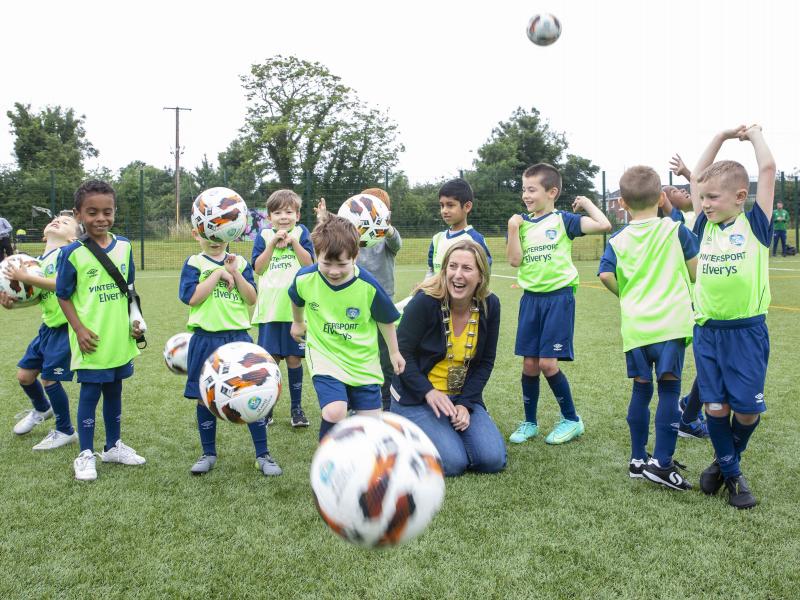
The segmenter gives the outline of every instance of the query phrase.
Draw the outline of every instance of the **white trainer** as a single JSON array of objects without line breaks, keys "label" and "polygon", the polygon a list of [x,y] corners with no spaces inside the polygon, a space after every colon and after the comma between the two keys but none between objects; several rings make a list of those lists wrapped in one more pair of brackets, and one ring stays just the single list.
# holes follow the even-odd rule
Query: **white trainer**
[{"label": "white trainer", "polygon": [[53,417],[53,412],[51,407],[46,412],[40,412],[34,409],[31,409],[17,414],[14,418],[19,419],[13,429],[14,433],[18,435],[23,435],[28,433],[35,427],[40,424],[45,420]]},{"label": "white trainer", "polygon": [[118,440],[116,444],[111,449],[102,452],[101,456],[102,462],[113,462],[128,465],[140,465],[145,464],[146,460],[141,456],[138,455],[135,450]]},{"label": "white trainer", "polygon": [[33,450],[49,450],[77,442],[78,441],[78,437],[77,433],[67,434],[55,430],[51,430],[37,445],[33,446]]},{"label": "white trainer", "polygon": [[87,449],[82,451],[74,461],[75,479],[82,481],[92,481],[97,478],[95,454],[91,450]]}]

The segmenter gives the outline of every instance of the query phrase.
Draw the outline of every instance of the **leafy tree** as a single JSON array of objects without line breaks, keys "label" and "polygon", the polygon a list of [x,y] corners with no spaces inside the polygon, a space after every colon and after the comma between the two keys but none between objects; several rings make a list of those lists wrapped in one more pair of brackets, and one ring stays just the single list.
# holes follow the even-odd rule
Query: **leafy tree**
[{"label": "leafy tree", "polygon": [[507,121],[502,121],[493,129],[489,138],[477,151],[478,158],[475,162],[475,169],[465,174],[475,190],[476,202],[469,220],[484,233],[499,234],[505,230],[507,216],[521,210],[521,175],[528,166],[541,162],[552,164],[562,173],[563,189],[557,205],[567,209],[576,195],[596,196],[592,179],[600,169],[589,160],[567,152],[568,145],[565,134],[552,130],[536,108],[532,108],[528,111],[520,107],[515,110]]},{"label": "leafy tree", "polygon": [[274,56],[261,64],[252,65],[250,74],[241,77],[248,101],[247,115],[241,138],[243,153],[252,165],[259,180],[275,178],[281,187],[311,189],[318,195],[334,190],[356,191],[361,184],[376,182],[379,173],[394,166],[403,147],[397,140],[397,128],[385,113],[364,105],[350,88],[341,83],[341,79],[319,63],[313,63],[293,57]]},{"label": "leafy tree", "polygon": [[49,106],[37,113],[31,111],[31,106],[15,102],[13,110],[6,113],[11,123],[11,133],[15,136],[14,151],[19,168],[23,171],[29,172],[44,169],[52,169],[64,172],[82,172],[84,159],[98,156],[98,152],[86,138],[84,126],[85,115],[77,116],[72,108],[63,109],[59,106]]}]

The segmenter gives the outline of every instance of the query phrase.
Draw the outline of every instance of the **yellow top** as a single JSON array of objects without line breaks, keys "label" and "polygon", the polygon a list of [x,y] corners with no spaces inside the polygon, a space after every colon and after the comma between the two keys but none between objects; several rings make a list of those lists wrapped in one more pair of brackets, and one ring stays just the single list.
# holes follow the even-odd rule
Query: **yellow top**
[{"label": "yellow top", "polygon": [[447,374],[448,376],[448,366],[463,366],[464,362],[464,358],[467,351],[466,346],[469,330],[474,330],[475,334],[472,338],[473,347],[470,351],[470,355],[474,356],[475,351],[477,347],[478,333],[477,323],[479,318],[479,313],[475,312],[470,314],[470,319],[474,319],[476,323],[472,328],[467,324],[459,336],[455,337],[450,329],[450,334],[453,344],[451,350],[453,355],[453,359],[448,359],[447,356],[434,366],[428,374],[428,378],[434,388],[448,394]]}]

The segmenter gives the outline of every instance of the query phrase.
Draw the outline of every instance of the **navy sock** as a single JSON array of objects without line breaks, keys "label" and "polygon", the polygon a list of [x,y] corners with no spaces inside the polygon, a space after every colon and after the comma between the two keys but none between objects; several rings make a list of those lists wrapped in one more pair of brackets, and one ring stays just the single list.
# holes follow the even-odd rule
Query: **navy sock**
[{"label": "navy sock", "polygon": [[752,434],[760,422],[760,416],[752,425],[744,425],[738,421],[735,414],[732,420],[732,432],[735,446],[739,459],[746,448]]},{"label": "navy sock", "polygon": [[537,424],[537,412],[538,406],[540,377],[522,374],[521,380],[522,388],[522,396],[526,422]]},{"label": "navy sock", "polygon": [[681,384],[680,380],[659,380],[657,385],[658,389],[658,403],[655,418],[655,440],[653,456],[663,468],[670,465],[675,451],[678,435],[677,430],[680,414],[678,404],[680,393]]},{"label": "navy sock", "polygon": [[40,412],[47,412],[50,408],[50,404],[45,396],[43,387],[39,380],[35,379],[33,383],[26,385],[20,384],[23,390],[30,399],[34,409]]},{"label": "navy sock", "polygon": [[106,443],[105,450],[108,450],[116,444],[121,438],[120,432],[121,428],[121,408],[122,380],[102,384],[103,398],[103,415],[106,433]]},{"label": "navy sock", "polygon": [[289,383],[289,387],[291,410],[293,411],[301,408],[302,389],[303,381],[303,370],[302,366],[295,368],[289,368],[287,365],[287,370]]},{"label": "navy sock", "polygon": [[689,424],[695,421],[699,418],[702,405],[700,398],[699,391],[696,378],[695,378],[690,392],[686,399],[686,404],[681,419],[684,424]]},{"label": "navy sock", "polygon": [[707,423],[710,437],[722,474],[725,479],[741,475],[738,456],[735,445],[732,427],[731,428],[730,416],[720,417],[715,417],[707,414]]},{"label": "navy sock", "polygon": [[321,417],[320,429],[319,434],[319,440],[321,441],[323,437],[327,434],[329,430],[333,428],[336,424],[336,423],[328,421]]},{"label": "navy sock", "polygon": [[198,430],[204,455],[217,455],[215,443],[216,433],[217,419],[204,404],[198,402],[196,410]]},{"label": "navy sock", "polygon": [[50,401],[55,416],[56,430],[67,435],[71,435],[74,431],[70,418],[69,407],[69,401],[65,390],[60,382],[55,382],[44,388]]},{"label": "navy sock", "polygon": [[560,369],[555,375],[546,378],[551,389],[560,407],[561,413],[564,419],[577,422],[579,420],[575,408],[568,380]]},{"label": "navy sock", "polygon": [[87,383],[85,382],[81,384],[77,413],[78,432],[81,451],[88,450],[94,450],[93,442],[95,426],[95,415],[96,407],[100,399],[102,388],[102,384],[98,383]]},{"label": "navy sock", "polygon": [[647,455],[646,447],[648,438],[650,417],[649,404],[653,395],[654,387],[652,382],[639,382],[634,380],[633,385],[631,399],[628,409],[627,420],[629,426],[631,441],[631,459],[647,460]]},{"label": "navy sock", "polygon": [[267,428],[265,419],[261,419],[261,420],[248,424],[248,426],[255,449],[256,457],[262,457],[268,454],[267,439]]}]

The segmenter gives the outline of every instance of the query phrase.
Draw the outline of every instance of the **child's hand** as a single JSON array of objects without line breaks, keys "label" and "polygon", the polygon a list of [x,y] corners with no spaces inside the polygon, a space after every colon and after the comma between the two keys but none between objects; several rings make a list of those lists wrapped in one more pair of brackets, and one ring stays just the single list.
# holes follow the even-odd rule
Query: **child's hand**
[{"label": "child's hand", "polygon": [[670,161],[670,168],[671,172],[678,176],[681,176],[688,180],[691,178],[691,172],[685,164],[681,157],[676,153]]},{"label": "child's hand", "polygon": [[314,208],[314,210],[318,222],[324,222],[328,217],[328,212],[326,206],[326,202],[324,198],[320,198],[319,202],[317,204]]},{"label": "child's hand", "polygon": [[217,270],[220,274],[220,280],[224,282],[228,290],[232,290],[235,285],[235,281],[234,277],[227,269],[227,264],[226,266],[226,270]]},{"label": "child's hand", "polygon": [[283,230],[278,230],[273,238],[275,241],[275,246],[280,249],[285,249],[289,245],[290,241],[287,231]]},{"label": "child's hand", "polygon": [[720,134],[724,140],[737,138],[741,140],[743,139],[742,137],[747,128],[745,125],[739,125],[738,127],[730,129],[724,130]]},{"label": "child's hand", "polygon": [[12,263],[6,265],[4,272],[5,275],[10,279],[29,284],[28,277],[29,279],[29,273],[27,269],[24,265],[18,263],[16,266]]},{"label": "child's hand", "polygon": [[96,350],[99,339],[99,336],[87,328],[83,327],[75,332],[81,352],[85,354],[91,354]]},{"label": "child's hand", "polygon": [[130,330],[130,334],[132,338],[137,339],[142,336],[143,332],[139,328],[140,323],[138,320],[134,320],[131,326]]},{"label": "child's hand", "polygon": [[577,196],[572,205],[572,212],[578,212],[578,210],[582,210],[586,211],[588,206],[595,205],[590,198],[583,196]]},{"label": "child's hand", "polygon": [[515,214],[509,219],[508,224],[508,230],[518,230],[523,221],[522,216],[518,214]]},{"label": "child's hand", "polygon": [[293,339],[299,344],[305,343],[306,332],[307,330],[307,326],[305,322],[301,323],[293,322],[290,328],[290,334]]},{"label": "child's hand", "polygon": [[400,352],[390,353],[390,360],[392,364],[393,368],[395,374],[399,375],[403,373],[405,368],[405,360]]},{"label": "child's hand", "polygon": [[760,134],[762,130],[761,125],[754,124],[742,130],[739,136],[740,141],[745,141],[752,140],[751,136],[756,134]]},{"label": "child's hand", "polygon": [[15,302],[13,298],[4,292],[0,292],[0,305],[7,309],[12,309]]},{"label": "child's hand", "polygon": [[234,255],[228,255],[225,259],[225,269],[228,274],[234,275],[238,271],[237,266],[237,257]]}]

